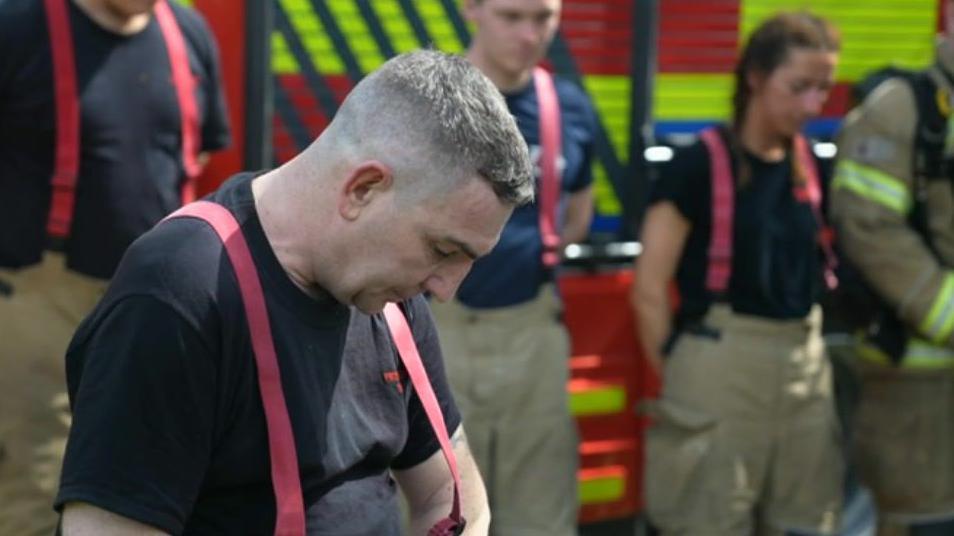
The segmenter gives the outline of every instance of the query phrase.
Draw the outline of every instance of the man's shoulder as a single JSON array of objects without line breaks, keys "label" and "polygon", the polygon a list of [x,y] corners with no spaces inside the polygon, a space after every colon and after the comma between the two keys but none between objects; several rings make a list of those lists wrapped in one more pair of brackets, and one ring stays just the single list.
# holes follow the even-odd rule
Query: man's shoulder
[{"label": "man's shoulder", "polygon": [[43,3],[37,0],[0,0],[0,23],[5,28],[12,28],[11,23],[18,22],[23,22],[39,16],[43,11],[42,7]]},{"label": "man's shoulder", "polygon": [[103,322],[117,314],[125,316],[123,322],[145,322],[144,329],[156,330],[171,329],[175,326],[190,326],[199,337],[206,338],[219,323],[219,311],[226,309],[221,304],[223,293],[219,273],[223,265],[224,249],[212,230],[203,222],[193,219],[177,219],[161,223],[135,241],[127,250],[118,267],[103,298],[78,331],[72,347],[79,348],[100,329]]},{"label": "man's shoulder", "polygon": [[[45,15],[42,7],[43,3],[38,0],[0,0],[0,42],[12,46],[22,47],[25,40],[40,41],[46,41],[46,34],[37,31],[42,27],[45,31]],[[4,47],[4,54],[17,49]]]},{"label": "man's shoulder", "polygon": [[843,128],[845,131],[871,129],[902,139],[912,136],[917,122],[917,98],[914,89],[909,81],[901,78],[890,78],[878,85],[859,106],[854,109],[846,116]]},{"label": "man's shoulder", "polygon": [[594,137],[597,126],[597,121],[593,103],[586,91],[575,82],[556,75],[554,82],[561,113],[562,122],[581,132],[587,132],[590,138]]},{"label": "man's shoulder", "polygon": [[592,109],[592,103],[590,98],[584,89],[574,81],[558,75],[553,77],[558,99],[562,108],[570,108],[568,109],[578,108],[588,110]]},{"label": "man's shoulder", "polygon": [[183,29],[202,29],[204,30],[208,28],[207,24],[204,18],[197,10],[178,1],[172,1],[168,3],[178,23],[183,26]]},{"label": "man's shoulder", "polygon": [[189,42],[200,50],[202,54],[208,54],[211,46],[212,34],[208,24],[202,14],[193,8],[185,5],[177,1],[170,1],[169,4],[184,35]]},{"label": "man's shoulder", "polygon": [[164,301],[175,303],[186,301],[193,302],[203,297],[213,300],[219,291],[219,275],[223,266],[227,265],[226,254],[221,242],[208,224],[193,218],[175,218],[161,223],[137,239],[129,248],[123,258],[112,281],[112,287],[124,294],[135,294],[152,295]]}]

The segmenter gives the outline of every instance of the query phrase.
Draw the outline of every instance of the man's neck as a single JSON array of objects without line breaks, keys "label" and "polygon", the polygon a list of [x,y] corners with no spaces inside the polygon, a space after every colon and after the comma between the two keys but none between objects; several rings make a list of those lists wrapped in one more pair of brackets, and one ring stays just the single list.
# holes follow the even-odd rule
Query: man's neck
[{"label": "man's neck", "polygon": [[151,17],[151,13],[143,13],[130,16],[117,11],[106,2],[102,0],[72,0],[76,5],[97,25],[110,32],[125,36],[133,35],[145,29]]},{"label": "man's neck", "polygon": [[298,201],[293,191],[275,183],[284,179],[273,171],[254,179],[251,184],[252,193],[259,221],[268,242],[282,268],[292,282],[301,290],[313,298],[320,299],[326,298],[328,294],[313,280],[315,276],[309,264],[310,260],[302,254],[302,235],[309,235],[307,241],[316,242],[318,238],[302,232],[301,221],[291,221],[290,216],[299,212],[293,205]]},{"label": "man's neck", "polygon": [[528,69],[518,72],[510,72],[503,69],[490,60],[475,47],[472,46],[467,52],[466,58],[494,83],[495,86],[503,93],[513,93],[524,88],[529,84],[532,74],[532,69]]}]

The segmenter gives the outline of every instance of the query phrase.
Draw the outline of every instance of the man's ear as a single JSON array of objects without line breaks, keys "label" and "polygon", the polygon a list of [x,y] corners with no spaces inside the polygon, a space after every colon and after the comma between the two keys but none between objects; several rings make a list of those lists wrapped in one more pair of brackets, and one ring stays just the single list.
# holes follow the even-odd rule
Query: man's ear
[{"label": "man's ear", "polygon": [[375,199],[393,187],[393,174],[388,166],[376,160],[362,162],[352,169],[350,174],[342,187],[338,201],[339,214],[346,220],[355,220],[362,210]]}]

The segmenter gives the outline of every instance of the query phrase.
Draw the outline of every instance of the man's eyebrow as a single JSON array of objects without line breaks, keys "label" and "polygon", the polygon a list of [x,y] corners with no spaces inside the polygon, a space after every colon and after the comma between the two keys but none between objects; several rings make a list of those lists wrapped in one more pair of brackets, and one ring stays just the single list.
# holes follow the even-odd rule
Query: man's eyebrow
[{"label": "man's eyebrow", "polygon": [[442,241],[450,244],[462,251],[462,252],[472,260],[477,260],[481,255],[475,251],[468,245],[457,239],[449,237],[444,237]]}]

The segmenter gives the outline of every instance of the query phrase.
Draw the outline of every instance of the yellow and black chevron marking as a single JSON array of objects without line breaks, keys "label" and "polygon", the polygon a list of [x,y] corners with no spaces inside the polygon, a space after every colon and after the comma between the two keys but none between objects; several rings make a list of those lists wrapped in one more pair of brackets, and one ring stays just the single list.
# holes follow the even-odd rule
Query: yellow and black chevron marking
[{"label": "yellow and black chevron marking", "polygon": [[[281,162],[309,144],[333,115],[344,96],[357,80],[395,54],[425,46],[456,53],[466,50],[470,32],[455,0],[275,0],[275,26],[272,36],[272,68],[275,78],[275,106],[276,114],[274,142],[276,159]],[[589,74],[581,72],[573,58],[567,41],[561,34],[551,51],[550,60],[559,74],[577,82],[590,94],[601,119],[595,167],[597,210],[603,216],[617,216],[622,212],[612,183],[626,180],[629,138],[630,81],[627,74]],[[604,2],[589,0],[578,4],[600,4]]]}]

